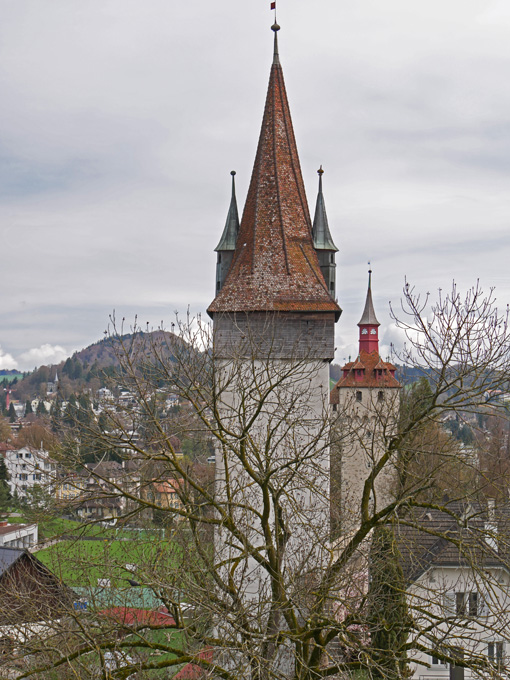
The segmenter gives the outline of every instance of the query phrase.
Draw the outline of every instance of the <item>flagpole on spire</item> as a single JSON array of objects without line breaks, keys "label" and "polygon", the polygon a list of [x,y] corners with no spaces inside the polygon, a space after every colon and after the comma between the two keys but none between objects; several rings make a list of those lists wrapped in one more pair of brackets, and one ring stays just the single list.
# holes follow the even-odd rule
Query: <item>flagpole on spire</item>
[{"label": "flagpole on spire", "polygon": [[273,10],[274,10],[275,14],[274,13],[275,24],[277,24],[276,4],[276,0],[275,0],[270,3],[270,9]]}]

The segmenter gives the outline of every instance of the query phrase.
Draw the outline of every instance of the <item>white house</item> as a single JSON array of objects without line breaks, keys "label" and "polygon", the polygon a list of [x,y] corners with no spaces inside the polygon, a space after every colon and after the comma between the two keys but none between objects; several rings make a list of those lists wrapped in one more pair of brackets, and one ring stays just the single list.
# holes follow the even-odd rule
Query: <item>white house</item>
[{"label": "white house", "polygon": [[20,497],[25,496],[27,489],[32,488],[37,485],[53,493],[54,481],[56,466],[54,462],[50,459],[48,452],[43,449],[36,449],[27,446],[18,449],[14,448],[10,449],[5,452],[5,462],[9,476],[9,483],[11,494],[16,494]]},{"label": "white house", "polygon": [[0,547],[17,548],[29,548],[36,545],[38,542],[38,524],[10,524],[5,521],[0,523]]},{"label": "white house", "polygon": [[[510,570],[508,542],[510,517],[507,510],[495,509],[490,505],[452,503],[446,506],[446,512],[435,510],[421,511],[415,526],[399,526],[398,541],[408,585],[408,601],[418,629],[414,636],[433,653],[415,652],[411,655],[413,680],[468,680],[472,678],[506,677],[506,670],[510,656]],[[452,658],[461,663],[465,659],[472,668],[453,663]],[[473,669],[473,659],[478,668]]]}]

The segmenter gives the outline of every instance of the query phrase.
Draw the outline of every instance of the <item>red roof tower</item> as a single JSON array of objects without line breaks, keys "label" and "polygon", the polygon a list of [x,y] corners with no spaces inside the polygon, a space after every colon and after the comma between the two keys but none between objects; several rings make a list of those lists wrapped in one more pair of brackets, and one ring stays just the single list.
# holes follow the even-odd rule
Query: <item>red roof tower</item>
[{"label": "red roof tower", "polygon": [[365,307],[359,323],[359,353],[355,361],[348,363],[342,367],[342,376],[331,392],[331,404],[339,404],[338,390],[345,387],[394,388],[402,387],[395,377],[396,367],[392,364],[382,360],[379,353],[379,346],[378,329],[380,325],[377,319],[373,305],[371,287],[371,279],[372,271],[369,269],[369,280]]}]

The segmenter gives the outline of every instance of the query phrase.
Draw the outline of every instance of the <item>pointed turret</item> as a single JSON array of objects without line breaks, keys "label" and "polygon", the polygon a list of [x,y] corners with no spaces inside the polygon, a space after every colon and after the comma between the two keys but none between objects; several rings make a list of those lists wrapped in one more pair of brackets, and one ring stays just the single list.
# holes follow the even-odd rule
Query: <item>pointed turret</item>
[{"label": "pointed turret", "polygon": [[281,28],[275,23],[272,28],[275,33],[275,47],[261,131],[251,180],[232,263],[220,291],[208,309],[209,314],[244,312],[329,312],[339,317],[341,310],[332,297],[322,274],[312,238],[312,228],[283,76],[278,53],[277,31]]},{"label": "pointed turret", "polygon": [[232,181],[232,192],[230,205],[224,229],[220,240],[215,250],[217,254],[216,279],[216,294],[218,294],[222,287],[229,269],[232,262],[239,230],[239,220],[235,189],[235,171],[231,171]]},{"label": "pointed turret", "polygon": [[363,314],[358,326],[360,330],[359,339],[359,348],[360,354],[363,350],[368,353],[379,351],[378,338],[378,328],[380,325],[376,317],[373,305],[371,289],[371,280],[372,270],[369,270],[369,277],[368,288],[365,306]]},{"label": "pointed turret", "polygon": [[322,187],[322,176],[324,172],[322,165],[318,171],[319,179],[319,187],[314,218],[312,231],[314,247],[317,253],[322,273],[331,296],[335,299],[336,291],[336,271],[335,254],[338,250],[333,241],[329,228]]},{"label": "pointed turret", "polygon": [[342,367],[343,376],[337,383],[331,392],[331,402],[334,406],[339,404],[339,392],[342,388],[359,387],[373,388],[377,387],[390,388],[401,388],[396,378],[396,367],[392,364],[382,360],[379,353],[378,336],[378,329],[380,325],[376,317],[372,299],[371,284],[372,271],[369,269],[369,282],[364,310],[358,326],[360,330],[359,335],[359,354],[354,362],[350,361]]}]

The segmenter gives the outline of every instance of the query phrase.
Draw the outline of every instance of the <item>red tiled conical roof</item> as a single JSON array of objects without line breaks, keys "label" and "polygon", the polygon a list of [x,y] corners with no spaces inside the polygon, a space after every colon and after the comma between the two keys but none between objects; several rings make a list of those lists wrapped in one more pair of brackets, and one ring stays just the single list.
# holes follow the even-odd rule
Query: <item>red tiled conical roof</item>
[{"label": "red tiled conical roof", "polygon": [[341,310],[328,292],[313,245],[311,223],[281,66],[276,49],[272,66],[261,131],[252,176],[232,263],[222,288],[208,309],[209,313],[252,311],[301,312],[334,312],[338,317]]}]

